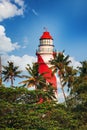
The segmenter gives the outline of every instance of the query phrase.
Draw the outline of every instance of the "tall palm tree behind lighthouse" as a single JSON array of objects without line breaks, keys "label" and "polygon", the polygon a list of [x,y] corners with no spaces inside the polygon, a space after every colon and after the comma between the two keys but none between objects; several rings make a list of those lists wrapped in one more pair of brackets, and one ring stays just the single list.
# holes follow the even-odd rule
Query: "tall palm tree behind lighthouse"
[{"label": "tall palm tree behind lighthouse", "polygon": [[0,57],[0,85],[2,85],[2,68],[1,59],[1,55]]},{"label": "tall palm tree behind lighthouse", "polygon": [[57,82],[56,77],[52,72],[51,65],[49,61],[52,59],[54,59],[54,56],[56,52],[54,52],[54,48],[53,39],[49,32],[46,30],[45,30],[39,40],[40,40],[40,44],[38,45],[38,49],[36,53],[37,57],[37,61],[39,65],[39,72],[40,74],[44,73],[44,78],[46,79],[47,83],[53,84],[52,85],[55,90],[57,87]]}]

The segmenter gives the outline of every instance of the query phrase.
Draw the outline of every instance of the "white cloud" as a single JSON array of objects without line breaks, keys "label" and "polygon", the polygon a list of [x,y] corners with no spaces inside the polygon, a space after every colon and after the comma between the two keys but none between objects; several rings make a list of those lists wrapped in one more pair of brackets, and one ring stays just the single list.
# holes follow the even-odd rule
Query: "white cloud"
[{"label": "white cloud", "polygon": [[[22,0],[14,0],[15,3],[12,3],[11,0],[0,0],[0,21],[4,21],[2,20],[13,17],[19,15],[23,15],[24,9],[24,1]],[[18,6],[17,7],[17,5],[18,5]],[[19,6],[21,7],[18,7]]]},{"label": "white cloud", "polygon": [[20,6],[24,6],[24,0],[14,0],[15,2],[16,3]]},{"label": "white cloud", "polygon": [[19,48],[20,47],[16,41],[16,43],[12,43],[11,39],[10,38],[6,36],[5,31],[5,30],[4,26],[0,25],[0,53],[3,53],[12,51]]},{"label": "white cloud", "polygon": [[81,64],[81,63],[77,61],[76,61],[74,57],[70,57],[69,59],[71,60],[70,66],[73,66],[74,70],[75,69],[79,66],[80,68]]},{"label": "white cloud", "polygon": [[32,65],[32,63],[36,62],[36,58],[32,56],[27,55],[21,56],[23,57],[13,55],[9,56],[10,55],[2,55],[2,63],[3,65],[7,65],[7,61],[11,61],[14,62],[15,65],[19,66],[19,69],[23,71],[25,71],[25,68],[27,65],[28,64]]}]

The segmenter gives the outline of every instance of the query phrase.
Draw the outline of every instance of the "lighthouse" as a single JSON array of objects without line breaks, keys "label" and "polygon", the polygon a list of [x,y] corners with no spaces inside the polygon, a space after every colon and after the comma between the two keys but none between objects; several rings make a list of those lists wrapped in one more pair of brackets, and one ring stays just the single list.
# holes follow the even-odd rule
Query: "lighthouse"
[{"label": "lighthouse", "polygon": [[57,80],[55,74],[52,73],[52,71],[51,66],[52,66],[49,61],[53,59],[56,52],[54,50],[53,38],[52,37],[50,34],[50,31],[49,33],[46,29],[46,32],[45,30],[39,40],[38,50],[36,52],[37,57],[37,61],[39,65],[39,73],[42,74],[44,73],[44,75],[43,75],[46,80],[47,83],[51,83],[55,90],[57,87]]}]

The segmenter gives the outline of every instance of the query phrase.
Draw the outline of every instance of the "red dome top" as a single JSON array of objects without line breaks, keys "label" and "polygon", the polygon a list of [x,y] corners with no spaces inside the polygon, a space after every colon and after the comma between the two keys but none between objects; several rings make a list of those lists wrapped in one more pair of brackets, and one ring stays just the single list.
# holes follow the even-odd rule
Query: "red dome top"
[{"label": "red dome top", "polygon": [[49,32],[45,31],[44,33],[43,31],[43,34],[40,38],[40,40],[45,39],[53,39]]}]

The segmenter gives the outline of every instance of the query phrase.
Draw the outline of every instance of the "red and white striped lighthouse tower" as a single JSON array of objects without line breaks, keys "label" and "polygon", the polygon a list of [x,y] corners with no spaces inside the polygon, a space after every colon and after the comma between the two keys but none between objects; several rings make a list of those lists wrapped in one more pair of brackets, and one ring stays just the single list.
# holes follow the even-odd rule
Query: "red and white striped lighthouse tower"
[{"label": "red and white striped lighthouse tower", "polygon": [[43,32],[42,36],[40,38],[40,43],[38,47],[38,49],[36,53],[37,57],[37,61],[39,65],[39,73],[42,74],[40,73],[45,73],[44,76],[44,77],[48,83],[51,83],[56,90],[57,86],[57,81],[56,76],[52,74],[51,63],[50,65],[49,61],[54,58],[54,54],[57,52],[54,52],[53,38],[52,37],[48,31],[44,31],[46,32]]}]

